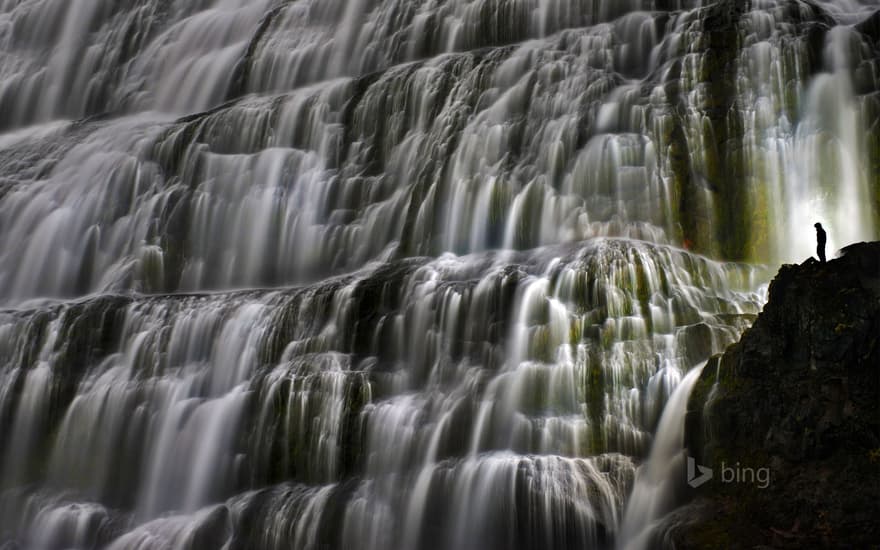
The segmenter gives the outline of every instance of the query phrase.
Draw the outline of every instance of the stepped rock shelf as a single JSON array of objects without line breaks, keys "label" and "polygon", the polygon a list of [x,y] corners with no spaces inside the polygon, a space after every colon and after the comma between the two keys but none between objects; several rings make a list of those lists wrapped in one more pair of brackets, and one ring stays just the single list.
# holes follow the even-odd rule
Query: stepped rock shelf
[{"label": "stepped rock shelf", "polygon": [[[756,351],[745,341],[731,351],[742,359],[711,359],[739,340],[767,302],[767,286],[777,267],[812,255],[814,222],[828,228],[828,248],[880,238],[880,10],[873,0],[0,0],[0,550],[649,550],[660,542],[727,546],[724,521],[700,521],[712,507],[744,525],[740,545],[871,544],[870,491],[817,485],[840,504],[821,508],[807,493],[783,494],[811,479],[823,459],[857,472],[874,428],[860,412],[871,384],[810,378],[781,389],[786,397],[812,387],[795,412],[737,394],[750,382],[761,397],[773,393],[754,365],[757,356],[787,385],[782,360],[801,361],[797,346]],[[687,492],[687,448],[703,469],[741,453],[788,472],[758,497],[739,487],[746,509],[728,505],[731,487],[711,483]],[[807,273],[820,277],[869,254],[860,249],[831,264],[782,271],[766,313],[748,334],[784,327],[770,342],[792,341],[795,328],[772,310]],[[843,367],[832,352],[863,348],[860,322],[829,316],[832,333],[812,334],[816,373]],[[819,519],[782,510],[789,500],[824,512]],[[869,279],[850,298],[866,302]],[[742,515],[760,505],[767,518]]]},{"label": "stepped rock shelf", "polygon": [[[677,365],[696,363],[735,340],[759,310],[761,297],[729,287],[753,287],[751,267],[713,262],[678,249],[629,240],[600,240],[529,251],[382,263],[354,274],[299,288],[162,296],[110,295],[0,312],[4,382],[0,410],[4,437],[3,470],[13,481],[0,500],[4,533],[14,533],[22,525],[46,526],[53,543],[126,548],[159,539],[174,547],[195,548],[206,534],[242,548],[284,548],[292,540],[308,547],[361,548],[369,546],[460,547],[466,539],[501,547],[608,545],[615,537],[638,457],[645,454],[664,401],[681,377]],[[361,541],[365,529],[375,538]]]}]

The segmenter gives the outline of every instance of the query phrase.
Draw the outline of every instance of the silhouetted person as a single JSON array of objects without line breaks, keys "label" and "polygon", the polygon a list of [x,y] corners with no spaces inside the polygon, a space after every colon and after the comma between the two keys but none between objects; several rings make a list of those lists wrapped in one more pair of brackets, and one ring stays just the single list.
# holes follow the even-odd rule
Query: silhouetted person
[{"label": "silhouetted person", "polygon": [[817,246],[817,252],[819,259],[822,264],[826,262],[825,252],[826,238],[826,233],[822,227],[820,223],[815,223],[814,226],[816,228]]}]

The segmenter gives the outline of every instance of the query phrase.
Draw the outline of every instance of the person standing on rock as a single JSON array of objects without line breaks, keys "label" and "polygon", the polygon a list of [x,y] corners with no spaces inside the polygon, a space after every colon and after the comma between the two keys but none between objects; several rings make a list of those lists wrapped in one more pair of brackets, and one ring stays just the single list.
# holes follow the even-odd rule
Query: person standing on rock
[{"label": "person standing on rock", "polygon": [[816,228],[817,244],[817,252],[819,259],[822,264],[826,262],[825,252],[826,238],[826,233],[822,227],[820,223],[815,223],[814,226]]}]

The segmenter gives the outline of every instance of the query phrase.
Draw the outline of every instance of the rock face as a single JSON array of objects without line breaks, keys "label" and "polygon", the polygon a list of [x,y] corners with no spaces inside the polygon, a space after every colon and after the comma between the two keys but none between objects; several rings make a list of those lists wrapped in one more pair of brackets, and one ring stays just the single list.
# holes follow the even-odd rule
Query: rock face
[{"label": "rock face", "polygon": [[844,249],[842,257],[823,265],[811,259],[801,265],[784,265],[769,288],[769,301],[751,329],[722,355],[709,361],[690,397],[686,419],[686,448],[697,463],[713,468],[713,479],[692,491],[693,501],[668,519],[664,537],[678,548],[810,548],[880,548],[880,317],[880,243],[860,243]]}]

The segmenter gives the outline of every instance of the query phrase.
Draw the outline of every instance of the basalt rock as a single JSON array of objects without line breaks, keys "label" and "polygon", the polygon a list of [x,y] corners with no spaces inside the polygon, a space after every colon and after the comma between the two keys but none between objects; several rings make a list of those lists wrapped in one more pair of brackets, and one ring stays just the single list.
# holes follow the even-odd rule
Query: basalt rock
[{"label": "basalt rock", "polygon": [[686,417],[686,448],[696,462],[713,468],[714,478],[693,491],[693,502],[666,519],[665,539],[677,548],[880,548],[880,303],[880,243],[860,243],[843,249],[841,257],[822,265],[811,258],[800,265],[783,265],[769,289],[769,303],[742,340],[708,362],[691,396]]}]

